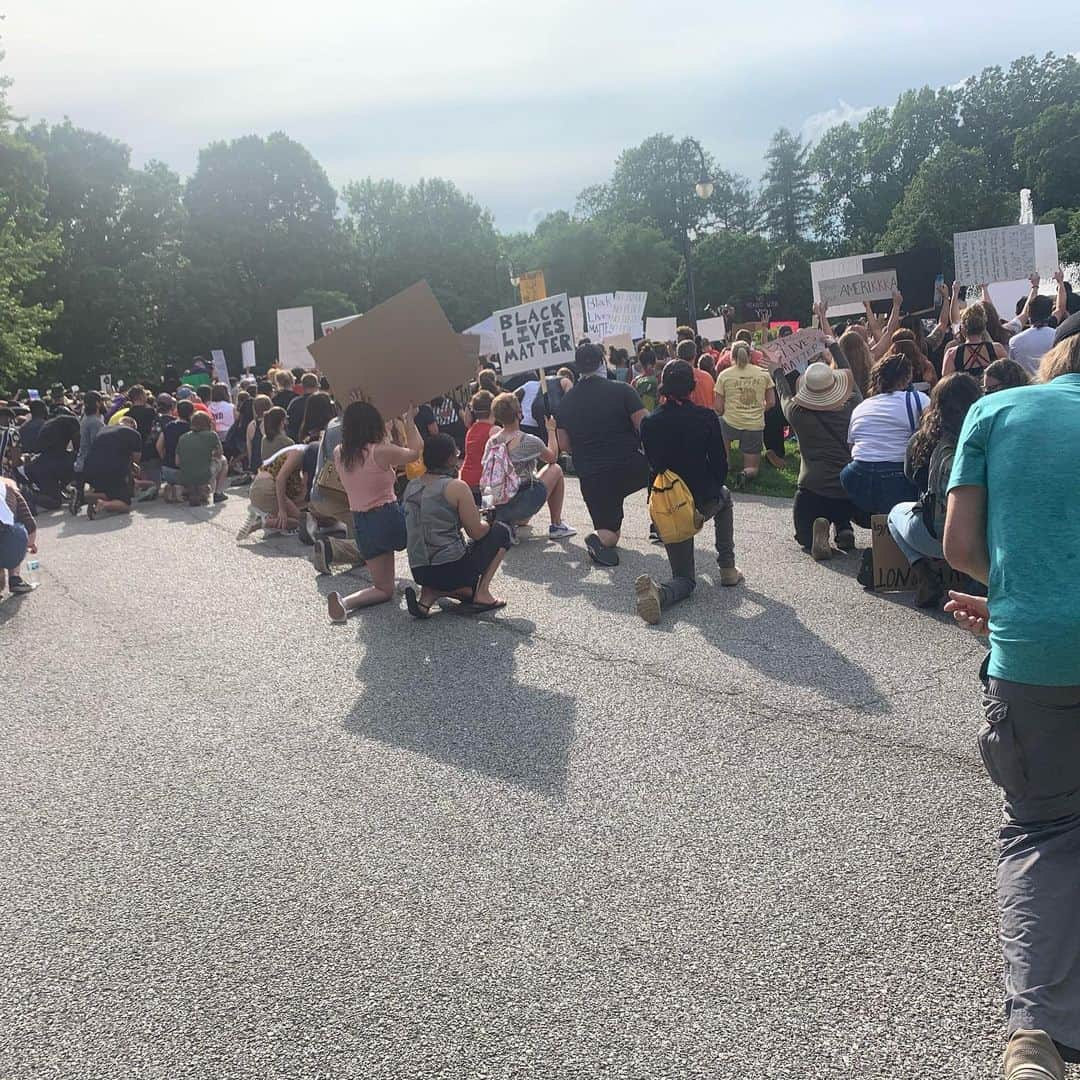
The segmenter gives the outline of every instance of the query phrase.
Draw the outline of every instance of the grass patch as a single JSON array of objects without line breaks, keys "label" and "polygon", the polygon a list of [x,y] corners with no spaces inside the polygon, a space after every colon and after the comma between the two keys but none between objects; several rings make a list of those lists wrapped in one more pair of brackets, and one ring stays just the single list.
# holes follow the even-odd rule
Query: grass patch
[{"label": "grass patch", "polygon": [[[783,469],[778,471],[770,465],[763,452],[761,456],[761,463],[758,475],[753,481],[747,483],[743,490],[748,493],[787,498],[792,498],[795,491],[801,460],[796,444],[790,441],[786,445],[786,454]],[[728,486],[735,490],[735,480],[742,466],[742,456],[738,448],[733,447],[729,464]]]}]

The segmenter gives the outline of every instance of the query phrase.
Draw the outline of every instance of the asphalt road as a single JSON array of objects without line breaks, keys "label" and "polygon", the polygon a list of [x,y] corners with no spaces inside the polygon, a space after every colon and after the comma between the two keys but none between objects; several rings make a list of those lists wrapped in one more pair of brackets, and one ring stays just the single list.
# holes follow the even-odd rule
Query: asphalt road
[{"label": "asphalt road", "polygon": [[[744,497],[736,507],[736,541],[746,586],[721,590],[702,535],[697,595],[653,629],[631,614],[633,577],[667,568],[662,551],[647,544],[643,498],[632,500],[623,565],[613,572],[590,566],[580,540],[514,548],[495,587],[510,607],[481,621],[447,613],[416,625],[399,602],[330,626],[319,580],[294,538],[235,544],[247,499],[235,495],[222,509],[151,506],[112,520],[42,516],[43,587],[0,605],[0,666],[4,688],[0,869],[0,1076],[85,1078],[792,1078],[995,1077],[1003,1037],[992,876],[998,800],[976,757],[978,643],[899,596],[867,596],[853,581],[857,557],[817,566],[793,547],[786,504]],[[587,519],[572,482],[566,518],[581,527]]]}]

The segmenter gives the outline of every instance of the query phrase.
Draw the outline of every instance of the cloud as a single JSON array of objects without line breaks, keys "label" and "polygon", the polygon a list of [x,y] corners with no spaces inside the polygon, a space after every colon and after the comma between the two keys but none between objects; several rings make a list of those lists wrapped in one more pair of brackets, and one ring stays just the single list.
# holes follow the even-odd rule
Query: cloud
[{"label": "cloud", "polygon": [[835,107],[812,114],[802,125],[802,135],[805,141],[811,144],[815,143],[830,129],[845,123],[856,125],[868,115],[875,106],[852,106],[841,98]]}]

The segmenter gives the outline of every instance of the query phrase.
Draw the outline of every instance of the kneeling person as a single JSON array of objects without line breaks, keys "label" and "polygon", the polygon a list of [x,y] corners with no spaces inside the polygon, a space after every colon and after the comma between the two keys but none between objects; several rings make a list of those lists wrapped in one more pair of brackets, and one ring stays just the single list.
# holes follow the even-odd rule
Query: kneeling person
[{"label": "kneeling person", "polygon": [[85,463],[85,479],[91,489],[87,502],[87,514],[92,520],[100,510],[122,513],[130,512],[133,489],[133,471],[141,457],[143,442],[135,420],[125,416],[114,426],[106,426],[95,438]]},{"label": "kneeling person", "polygon": [[228,466],[219,437],[214,430],[212,417],[206,413],[194,412],[190,421],[190,430],[179,438],[176,449],[176,458],[180,485],[190,506],[204,505],[209,501],[210,491],[214,488],[213,502],[218,503],[225,501],[227,497],[223,490],[227,478]]}]

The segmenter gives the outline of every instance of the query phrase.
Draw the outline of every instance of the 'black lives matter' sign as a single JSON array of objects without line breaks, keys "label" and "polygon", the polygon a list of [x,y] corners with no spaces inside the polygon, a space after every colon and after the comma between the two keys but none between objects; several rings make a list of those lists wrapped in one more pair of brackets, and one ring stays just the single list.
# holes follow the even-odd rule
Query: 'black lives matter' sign
[{"label": "'black lives matter' sign", "polygon": [[504,377],[535,369],[572,363],[575,351],[567,294],[562,294],[496,312],[494,317],[499,343],[499,359]]}]

